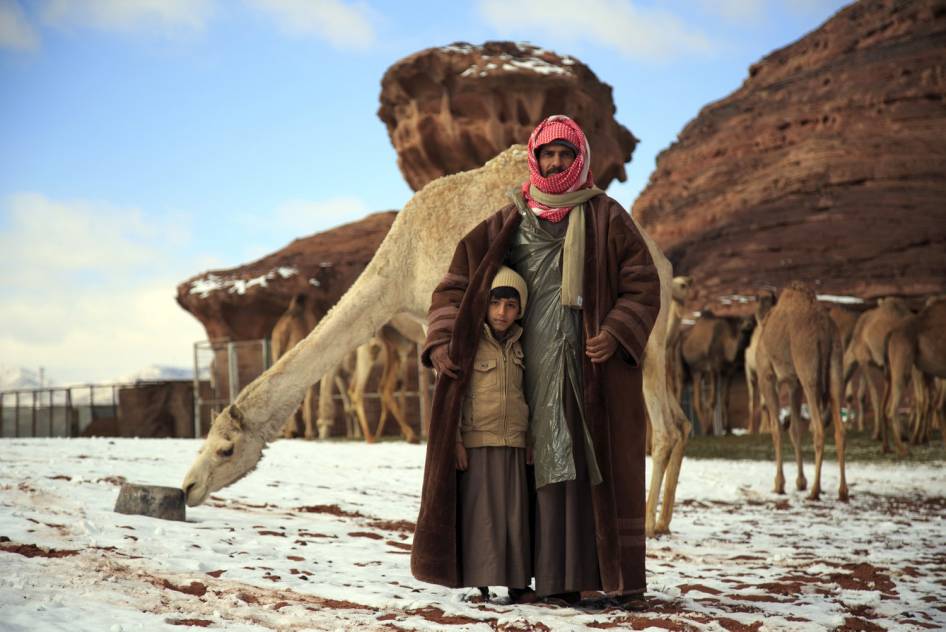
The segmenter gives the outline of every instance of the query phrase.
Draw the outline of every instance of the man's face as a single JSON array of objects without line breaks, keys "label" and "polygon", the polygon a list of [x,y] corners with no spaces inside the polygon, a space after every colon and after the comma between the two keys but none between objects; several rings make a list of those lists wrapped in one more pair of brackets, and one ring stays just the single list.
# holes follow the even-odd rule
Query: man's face
[{"label": "man's face", "polygon": [[505,333],[519,316],[520,308],[520,303],[518,299],[514,298],[501,298],[491,297],[487,313],[487,321],[489,325],[495,333],[500,334]]},{"label": "man's face", "polygon": [[564,172],[569,168],[576,158],[575,154],[570,148],[557,144],[547,144],[540,147],[538,159],[540,169],[542,177],[548,177],[554,174]]}]

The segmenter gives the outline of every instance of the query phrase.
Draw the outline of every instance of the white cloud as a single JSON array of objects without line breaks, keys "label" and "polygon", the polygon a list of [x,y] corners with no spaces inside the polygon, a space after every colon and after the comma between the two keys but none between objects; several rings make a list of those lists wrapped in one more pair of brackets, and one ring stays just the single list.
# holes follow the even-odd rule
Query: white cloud
[{"label": "white cloud", "polygon": [[4,279],[0,299],[0,357],[7,366],[44,367],[61,382],[107,380],[156,364],[188,366],[193,341],[204,338],[202,326],[175,303],[176,284],[199,267],[186,250],[190,240],[181,218],[150,220],[142,211],[83,201],[55,201],[36,193],[13,195],[4,202],[4,227],[0,237],[0,278]]},{"label": "white cloud", "polygon": [[213,0],[47,0],[43,13],[44,19],[53,24],[66,25],[89,26],[111,31],[128,32],[139,30],[166,30],[175,31],[181,29],[202,30],[213,12],[214,4]]},{"label": "white cloud", "polygon": [[579,2],[572,0],[479,0],[480,12],[490,24],[500,32],[519,32],[523,28],[534,29],[544,35],[570,41],[582,39],[607,46],[632,59],[658,61],[689,54],[705,54],[713,51],[718,47],[708,36],[687,24],[673,13],[662,9],[636,6],[632,0],[583,0]]},{"label": "white cloud", "polygon": [[29,51],[36,50],[39,46],[39,37],[28,21],[22,9],[16,0],[0,0],[0,47],[23,51]]},{"label": "white cloud", "polygon": [[374,26],[374,14],[364,3],[346,3],[339,0],[246,0],[248,4],[267,14],[287,33],[298,36],[312,36],[325,40],[335,47],[341,49],[368,49],[375,43],[377,38]]}]

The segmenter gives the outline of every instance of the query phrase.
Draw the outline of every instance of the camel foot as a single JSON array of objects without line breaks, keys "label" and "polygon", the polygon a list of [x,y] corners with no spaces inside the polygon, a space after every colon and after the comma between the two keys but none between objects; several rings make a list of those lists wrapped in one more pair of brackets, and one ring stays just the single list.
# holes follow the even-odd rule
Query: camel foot
[{"label": "camel foot", "polygon": [[318,436],[315,432],[307,431],[304,435],[304,439],[310,441],[314,440],[318,438]]},{"label": "camel foot", "polygon": [[844,487],[839,488],[838,497],[839,501],[844,502],[849,502],[849,495],[847,487],[843,486]]},{"label": "camel foot", "polygon": [[807,487],[807,480],[802,476],[796,479],[796,487],[797,491],[804,491]]},{"label": "camel foot", "polygon": [[669,524],[662,523],[658,523],[654,531],[656,535],[661,535],[670,534]]},{"label": "camel foot", "polygon": [[326,426],[319,427],[318,435],[318,439],[323,440],[328,439],[331,435],[331,428]]},{"label": "camel foot", "polygon": [[285,439],[293,439],[297,436],[295,432],[293,431],[284,431],[281,436]]},{"label": "camel foot", "polygon": [[785,494],[784,483],[780,484],[782,485],[777,484],[774,486],[774,490],[773,490],[775,494],[783,495]]},{"label": "camel foot", "polygon": [[813,489],[809,494],[807,497],[807,500],[812,501],[816,501],[820,500],[820,489]]},{"label": "camel foot", "polygon": [[418,444],[420,443],[419,439],[416,435],[412,435],[406,439],[409,444]]}]

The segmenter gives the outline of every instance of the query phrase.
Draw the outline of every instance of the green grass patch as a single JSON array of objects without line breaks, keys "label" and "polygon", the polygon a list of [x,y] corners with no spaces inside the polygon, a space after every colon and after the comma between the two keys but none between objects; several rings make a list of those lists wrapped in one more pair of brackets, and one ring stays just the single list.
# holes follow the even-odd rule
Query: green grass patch
[{"label": "green grass patch", "polygon": [[[774,461],[774,449],[771,434],[733,436],[698,436],[690,438],[685,451],[686,458],[704,459],[713,458],[725,459]],[[906,444],[910,453],[902,458],[892,454],[882,454],[882,442],[871,440],[870,431],[851,430],[846,433],[845,452],[846,462],[903,463],[946,461],[946,450],[941,435],[937,432],[931,442],[917,446]],[[794,451],[788,431],[782,431],[782,451],[783,461],[794,462]],[[806,432],[802,435],[803,459],[810,463],[815,458],[811,434]],[[826,438],[825,460],[836,460],[833,430],[829,428]]]}]

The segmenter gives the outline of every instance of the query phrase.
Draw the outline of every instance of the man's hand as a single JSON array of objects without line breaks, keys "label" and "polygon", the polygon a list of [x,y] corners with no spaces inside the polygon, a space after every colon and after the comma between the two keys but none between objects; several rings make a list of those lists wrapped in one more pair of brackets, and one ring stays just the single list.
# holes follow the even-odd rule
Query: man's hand
[{"label": "man's hand", "polygon": [[614,354],[618,347],[618,343],[614,336],[606,330],[602,329],[597,335],[591,338],[586,341],[586,355],[590,358],[592,363],[602,363],[608,360]]},{"label": "man's hand", "polygon": [[449,345],[445,343],[434,348],[431,352],[430,356],[431,362],[438,373],[446,375],[451,378],[456,379],[460,368],[449,358]]},{"label": "man's hand", "polygon": [[456,444],[456,468],[461,471],[466,471],[468,467],[468,459],[466,450],[462,442],[458,441]]}]

